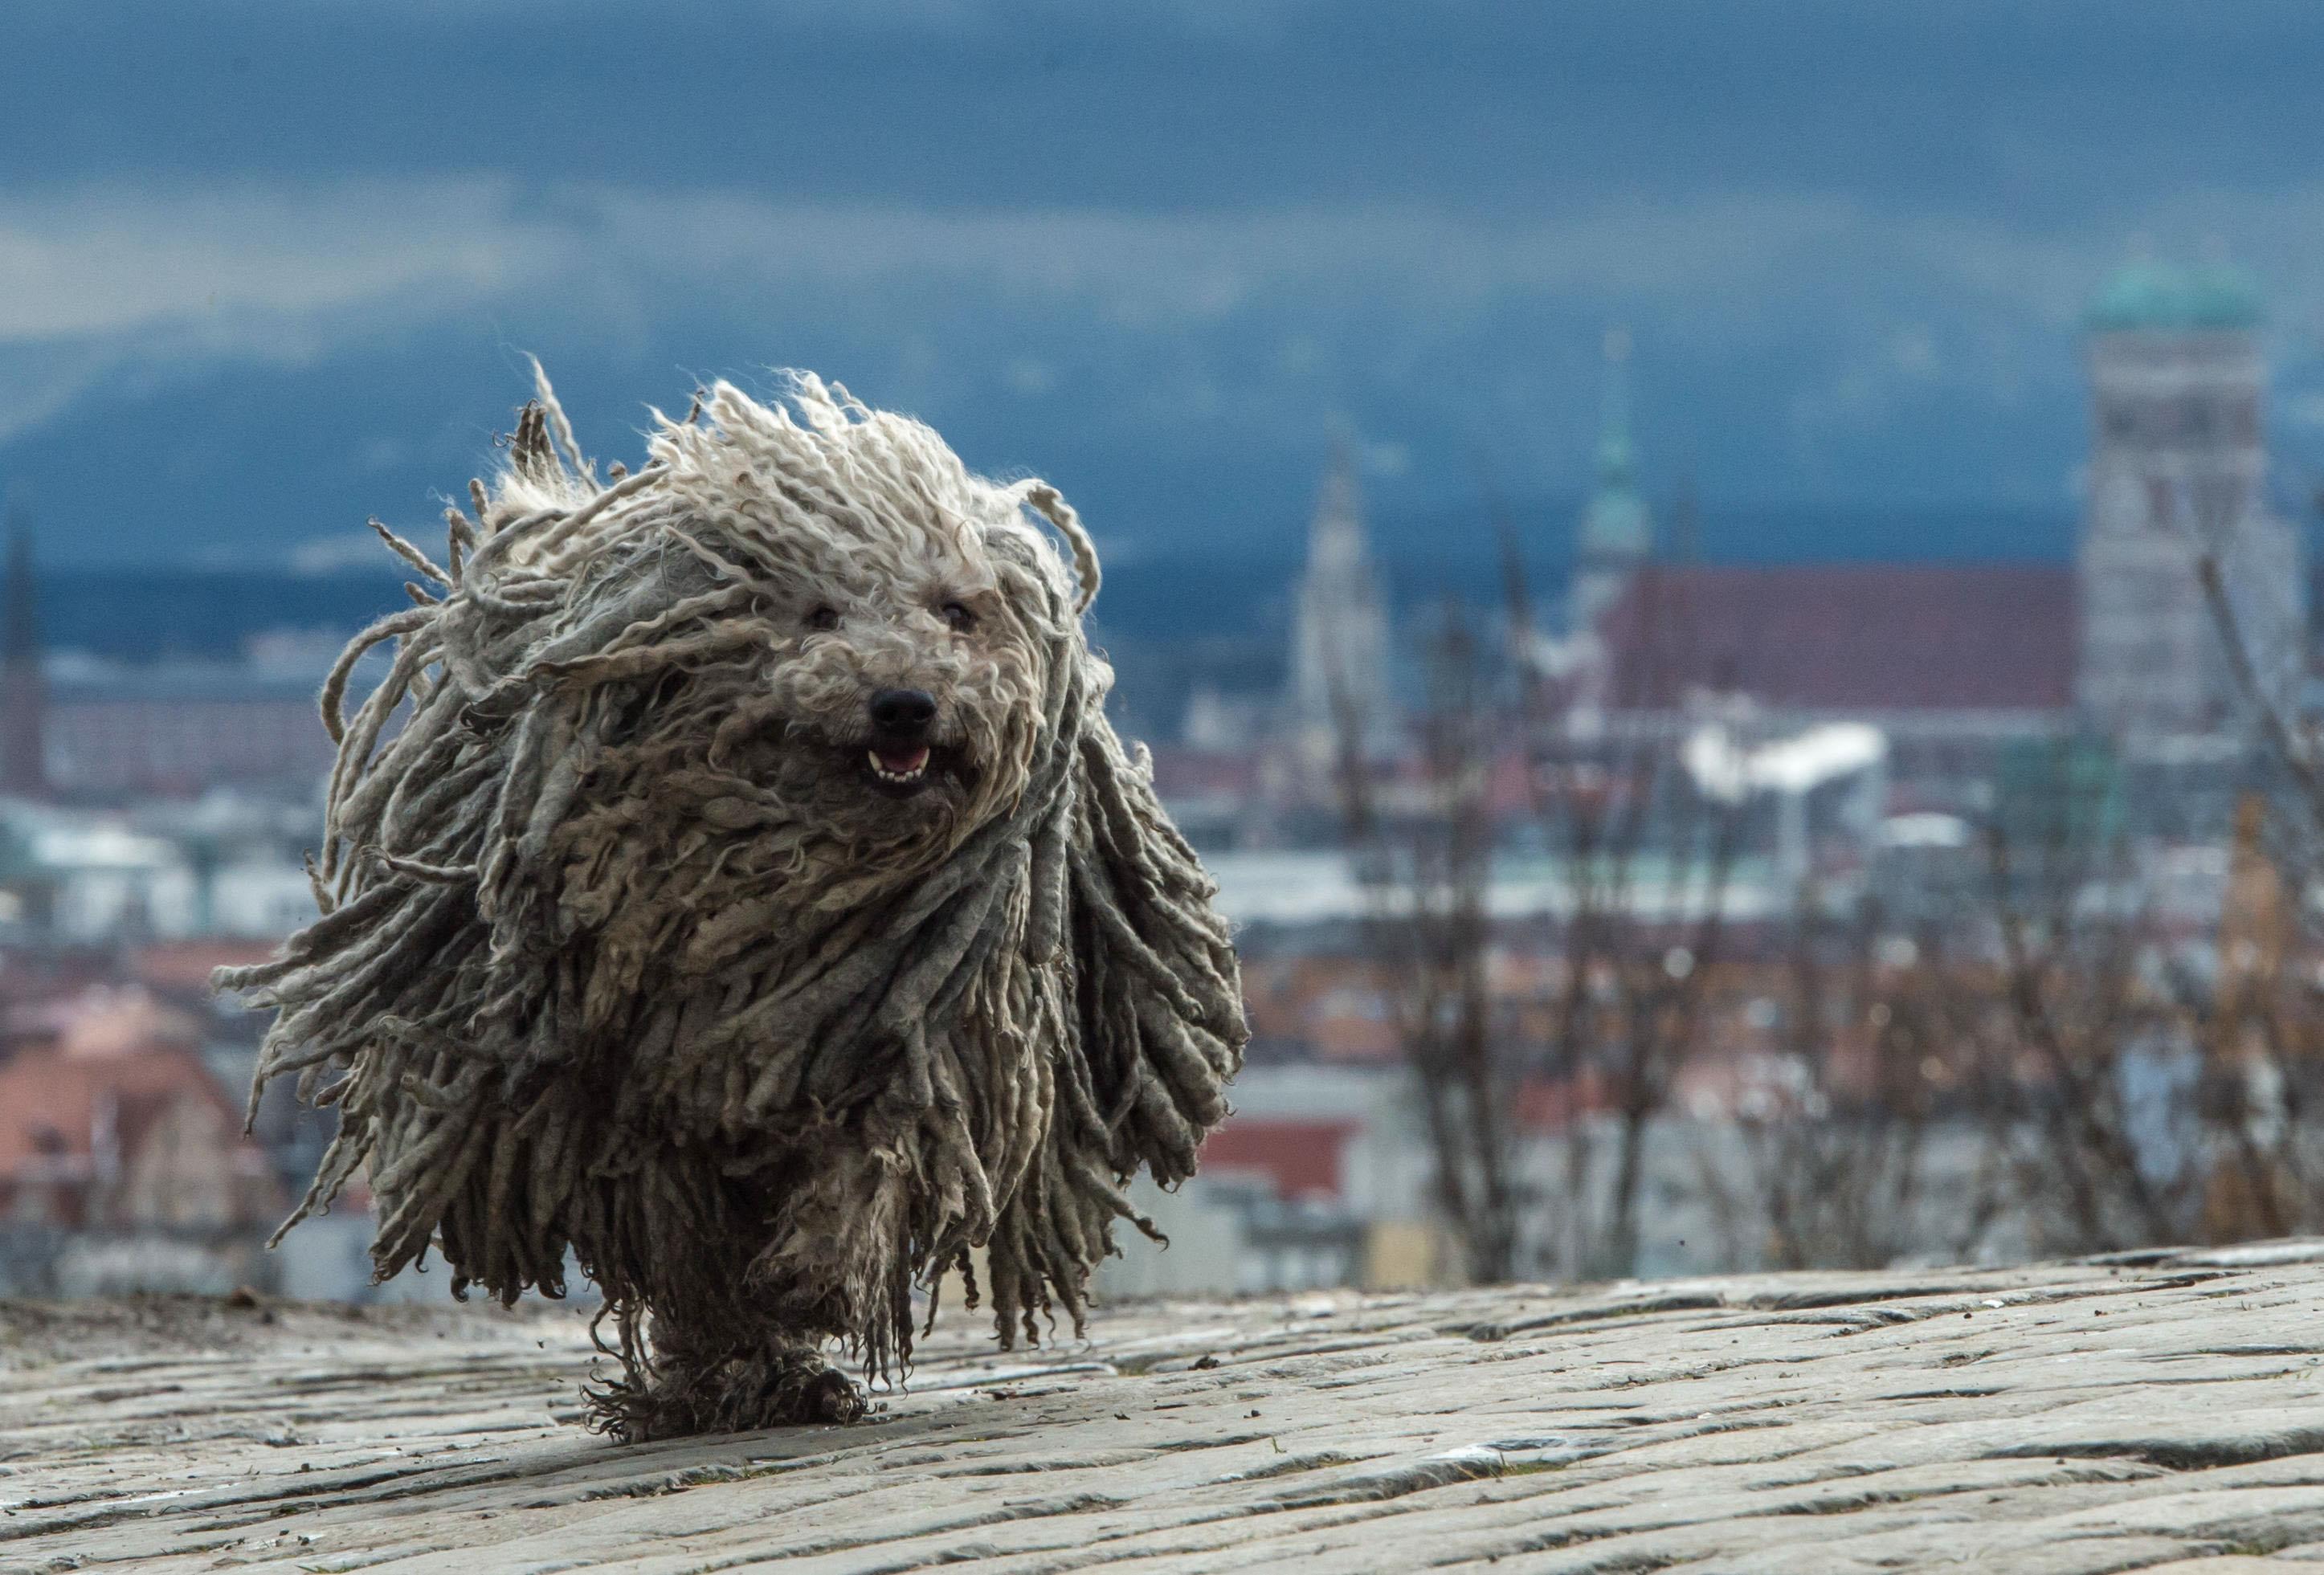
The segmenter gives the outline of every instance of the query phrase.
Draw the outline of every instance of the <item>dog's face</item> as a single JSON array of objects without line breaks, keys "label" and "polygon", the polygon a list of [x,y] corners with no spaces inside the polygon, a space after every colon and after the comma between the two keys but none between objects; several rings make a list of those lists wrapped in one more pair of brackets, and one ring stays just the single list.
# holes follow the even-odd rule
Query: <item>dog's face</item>
[{"label": "dog's face", "polygon": [[805,424],[722,388],[708,423],[669,425],[654,438],[655,473],[581,576],[531,651],[581,649],[556,662],[561,679],[540,697],[562,715],[509,724],[543,740],[570,735],[579,774],[554,803],[558,819],[541,846],[559,861],[558,921],[570,932],[604,926],[604,942],[635,958],[635,984],[668,985],[658,959],[679,958],[685,972],[752,969],[756,950],[788,944],[798,911],[848,912],[922,879],[1024,801],[1038,762],[1058,760],[1047,730],[1082,725],[1061,675],[1101,668],[1081,642],[1073,577],[1028,514],[1025,490],[981,482],[918,423],[835,403],[811,381],[799,391]]},{"label": "dog's face", "polygon": [[852,541],[813,543],[774,566],[759,614],[772,627],[752,688],[721,723],[713,759],[772,790],[819,841],[850,848],[852,860],[914,867],[939,858],[1022,792],[1042,722],[1045,651],[1037,633],[1041,587],[1028,563],[990,549],[990,530],[969,522],[941,530],[875,523]]}]

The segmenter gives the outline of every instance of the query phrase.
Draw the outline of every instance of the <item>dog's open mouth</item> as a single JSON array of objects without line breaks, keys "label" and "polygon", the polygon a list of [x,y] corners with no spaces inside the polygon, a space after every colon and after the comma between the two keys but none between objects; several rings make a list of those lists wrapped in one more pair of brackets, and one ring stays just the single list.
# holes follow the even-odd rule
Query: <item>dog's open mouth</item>
[{"label": "dog's open mouth", "polygon": [[965,773],[964,761],[957,749],[919,741],[891,741],[874,739],[864,745],[859,758],[862,773],[876,789],[893,797],[909,797],[942,781],[961,778]]},{"label": "dog's open mouth", "polygon": [[909,785],[925,779],[933,753],[932,747],[927,745],[883,746],[875,744],[867,750],[867,760],[870,769],[880,780],[893,786]]}]

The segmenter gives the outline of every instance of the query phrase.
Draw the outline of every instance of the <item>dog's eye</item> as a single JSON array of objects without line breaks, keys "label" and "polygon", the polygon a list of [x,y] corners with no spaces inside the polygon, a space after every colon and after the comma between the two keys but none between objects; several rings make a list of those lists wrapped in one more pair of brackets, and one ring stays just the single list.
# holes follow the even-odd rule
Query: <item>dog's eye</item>
[{"label": "dog's eye", "polygon": [[961,603],[956,601],[945,603],[940,612],[949,626],[955,631],[964,632],[973,630],[978,622],[973,612]]},{"label": "dog's eye", "polygon": [[807,615],[806,626],[812,631],[827,631],[837,628],[840,621],[837,611],[827,605],[816,607]]}]

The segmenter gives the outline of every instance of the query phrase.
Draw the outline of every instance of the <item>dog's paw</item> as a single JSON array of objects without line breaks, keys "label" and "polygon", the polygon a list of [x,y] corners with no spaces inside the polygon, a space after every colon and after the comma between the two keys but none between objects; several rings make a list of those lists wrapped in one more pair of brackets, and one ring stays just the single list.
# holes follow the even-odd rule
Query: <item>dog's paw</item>
[{"label": "dog's paw", "polygon": [[864,1390],[835,1368],[826,1368],[808,1381],[801,1396],[807,1420],[839,1423],[852,1423],[863,1415],[868,1405]]},{"label": "dog's paw", "polygon": [[866,1391],[809,1348],[781,1345],[754,1358],[727,1358],[697,1368],[677,1357],[664,1357],[633,1379],[618,1380],[590,1389],[591,1426],[626,1444],[700,1434],[856,1422],[867,1412]]}]

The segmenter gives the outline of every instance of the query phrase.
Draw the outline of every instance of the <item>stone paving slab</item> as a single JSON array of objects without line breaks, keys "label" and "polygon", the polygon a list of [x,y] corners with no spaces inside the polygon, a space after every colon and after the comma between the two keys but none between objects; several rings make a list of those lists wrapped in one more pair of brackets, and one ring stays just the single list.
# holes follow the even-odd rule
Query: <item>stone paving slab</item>
[{"label": "stone paving slab", "polygon": [[1130,1305],[1100,1312],[1086,1341],[1001,1354],[973,1317],[947,1315],[906,1390],[862,1423],[618,1448],[572,1423],[591,1356],[584,1320],[565,1309],[361,1309],[171,1298],[72,1306],[0,1303],[0,1575],[71,1569],[375,1570],[451,1575],[593,1570],[675,1575],[766,1567],[857,1575],[964,1563],[982,1571],[1418,1570],[1841,1572],[1948,1568],[2061,1575],[2138,1569],[2233,1575],[2324,1566],[2324,1240],[2009,1268],[1746,1276],[1622,1285]]}]

